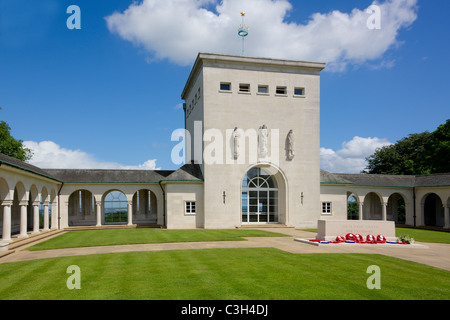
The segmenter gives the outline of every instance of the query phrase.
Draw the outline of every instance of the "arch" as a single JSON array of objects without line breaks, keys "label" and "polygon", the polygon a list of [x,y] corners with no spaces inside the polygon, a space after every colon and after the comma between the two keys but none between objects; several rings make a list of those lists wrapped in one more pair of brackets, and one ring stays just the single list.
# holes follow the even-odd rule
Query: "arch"
[{"label": "arch", "polygon": [[390,221],[395,221],[396,223],[405,224],[406,220],[406,197],[402,194],[398,192],[394,192],[396,193],[391,194],[388,199],[386,211],[387,220]]},{"label": "arch", "polygon": [[363,211],[363,219],[366,220],[382,220],[382,198],[378,193],[374,192],[370,192],[365,196],[364,200]]},{"label": "arch", "polygon": [[154,192],[148,189],[140,189],[134,193],[132,200],[132,219],[133,223],[140,224],[155,224],[157,221],[157,200],[156,196]]},{"label": "arch", "polygon": [[55,189],[53,187],[50,192],[50,202],[53,203],[56,201],[57,194]]},{"label": "arch", "polygon": [[244,175],[241,182],[241,221],[243,224],[250,223],[280,223],[280,218],[285,219],[287,217],[280,217],[280,209],[282,202],[279,198],[279,185],[283,185],[282,180],[283,176],[277,168],[270,166],[264,166],[258,165],[249,169]]},{"label": "arch", "polygon": [[80,189],[71,193],[69,197],[68,206],[68,222],[69,226],[87,226],[96,225],[96,212],[95,199],[93,195],[90,191],[84,189]]},{"label": "arch", "polygon": [[360,203],[358,195],[356,193],[351,191],[347,191],[347,220],[359,220],[359,203]]},{"label": "arch", "polygon": [[104,220],[105,224],[126,224],[128,221],[128,200],[124,192],[116,189],[108,191],[103,195],[103,204]]},{"label": "arch", "polygon": [[433,193],[429,193],[424,196],[422,201],[423,205],[423,216],[424,220],[423,221],[425,226],[437,226],[441,227],[444,226],[444,207],[441,198],[437,194]]},{"label": "arch", "polygon": [[0,177],[0,202],[4,200],[12,200],[11,198],[9,186],[6,180],[2,177]]},{"label": "arch", "polygon": [[30,187],[29,196],[29,200],[31,205],[33,202],[39,202],[40,200],[40,195],[38,189],[35,184],[32,184]]},{"label": "arch", "polygon": [[27,201],[28,199],[28,195],[24,185],[23,182],[19,181],[18,181],[15,186],[14,191],[14,197],[19,201]]},{"label": "arch", "polygon": [[49,194],[47,189],[44,185],[41,190],[41,202],[49,202],[50,200]]}]

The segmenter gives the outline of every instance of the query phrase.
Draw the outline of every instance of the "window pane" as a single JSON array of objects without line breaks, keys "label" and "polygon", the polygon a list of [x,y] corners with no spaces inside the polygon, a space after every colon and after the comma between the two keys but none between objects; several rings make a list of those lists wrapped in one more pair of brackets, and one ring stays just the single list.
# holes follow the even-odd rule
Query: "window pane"
[{"label": "window pane", "polygon": [[226,91],[230,91],[231,89],[231,84],[229,83],[221,83],[220,86],[220,90]]},{"label": "window pane", "polygon": [[286,94],[287,92],[287,88],[285,87],[277,87],[276,90],[276,94]]},{"label": "window pane", "polygon": [[294,90],[294,94],[297,95],[303,95],[304,93],[304,89],[302,88],[295,88]]},{"label": "window pane", "polygon": [[239,87],[239,91],[242,92],[250,92],[250,85],[248,84],[240,84]]},{"label": "window pane", "polygon": [[258,92],[261,93],[268,93],[268,86],[258,86]]}]

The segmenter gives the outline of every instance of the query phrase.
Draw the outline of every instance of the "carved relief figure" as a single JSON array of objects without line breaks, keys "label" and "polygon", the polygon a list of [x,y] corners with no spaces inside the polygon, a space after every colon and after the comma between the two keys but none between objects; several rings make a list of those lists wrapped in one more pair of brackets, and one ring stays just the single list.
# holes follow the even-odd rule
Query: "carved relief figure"
[{"label": "carved relief figure", "polygon": [[235,127],[233,134],[233,141],[234,155],[234,159],[237,160],[239,156],[239,150],[240,134],[237,127]]},{"label": "carved relief figure", "polygon": [[259,156],[263,158],[267,156],[267,152],[268,148],[267,144],[268,142],[268,131],[266,125],[263,125],[263,126],[259,128],[258,140],[259,142]]},{"label": "carved relief figure", "polygon": [[287,156],[288,160],[292,160],[293,159],[295,155],[294,150],[294,137],[293,130],[291,129],[288,134],[287,139]]}]

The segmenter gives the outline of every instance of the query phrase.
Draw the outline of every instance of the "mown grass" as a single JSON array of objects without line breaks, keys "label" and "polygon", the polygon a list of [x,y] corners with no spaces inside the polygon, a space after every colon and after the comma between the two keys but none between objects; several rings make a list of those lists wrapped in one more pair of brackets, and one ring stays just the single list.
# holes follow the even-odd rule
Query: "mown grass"
[{"label": "mown grass", "polygon": [[[253,248],[251,249],[226,249],[180,250],[153,252],[136,252],[53,258],[0,264],[0,299],[109,300],[147,299],[156,300],[296,300],[300,299],[317,300],[360,300],[438,300],[450,298],[450,272],[432,267],[381,255],[355,254],[292,254],[272,248]],[[69,265],[78,265],[81,271],[81,289],[69,290],[65,284],[71,274],[65,273]],[[369,276],[366,269],[371,265],[379,265],[381,272],[380,277],[381,289],[368,290],[366,283]]]},{"label": "mown grass", "polygon": [[450,244],[450,232],[442,231],[429,230],[416,228],[396,228],[396,236],[407,236],[411,237],[415,239],[415,241],[434,243],[445,243]]},{"label": "mown grass", "polygon": [[103,246],[133,244],[160,243],[193,242],[216,241],[245,241],[244,237],[281,237],[287,235],[259,230],[246,230],[240,229],[218,230],[207,230],[203,229],[189,230],[144,229],[119,229],[99,230],[69,231],[69,232],[35,245],[28,249],[32,251],[65,248]]}]

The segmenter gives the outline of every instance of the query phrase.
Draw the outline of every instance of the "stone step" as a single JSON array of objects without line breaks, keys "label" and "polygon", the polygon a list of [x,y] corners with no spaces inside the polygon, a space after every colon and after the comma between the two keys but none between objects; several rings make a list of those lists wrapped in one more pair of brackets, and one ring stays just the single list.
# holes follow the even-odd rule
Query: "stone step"
[{"label": "stone step", "polygon": [[243,229],[268,228],[294,228],[293,226],[289,226],[284,224],[244,224],[235,228],[239,229]]},{"label": "stone step", "polygon": [[65,231],[63,230],[50,230],[48,231],[42,232],[38,234],[29,234],[29,237],[25,238],[18,238],[15,236],[11,237],[13,241],[8,245],[8,250],[15,250],[31,245],[36,242],[40,241],[47,238],[52,237],[61,233]]},{"label": "stone step", "polygon": [[131,225],[112,225],[92,226],[72,226],[64,229],[64,230],[69,231],[73,231],[92,230],[97,230],[118,229],[126,229],[147,228],[162,228],[162,226],[155,224],[135,224]]}]

